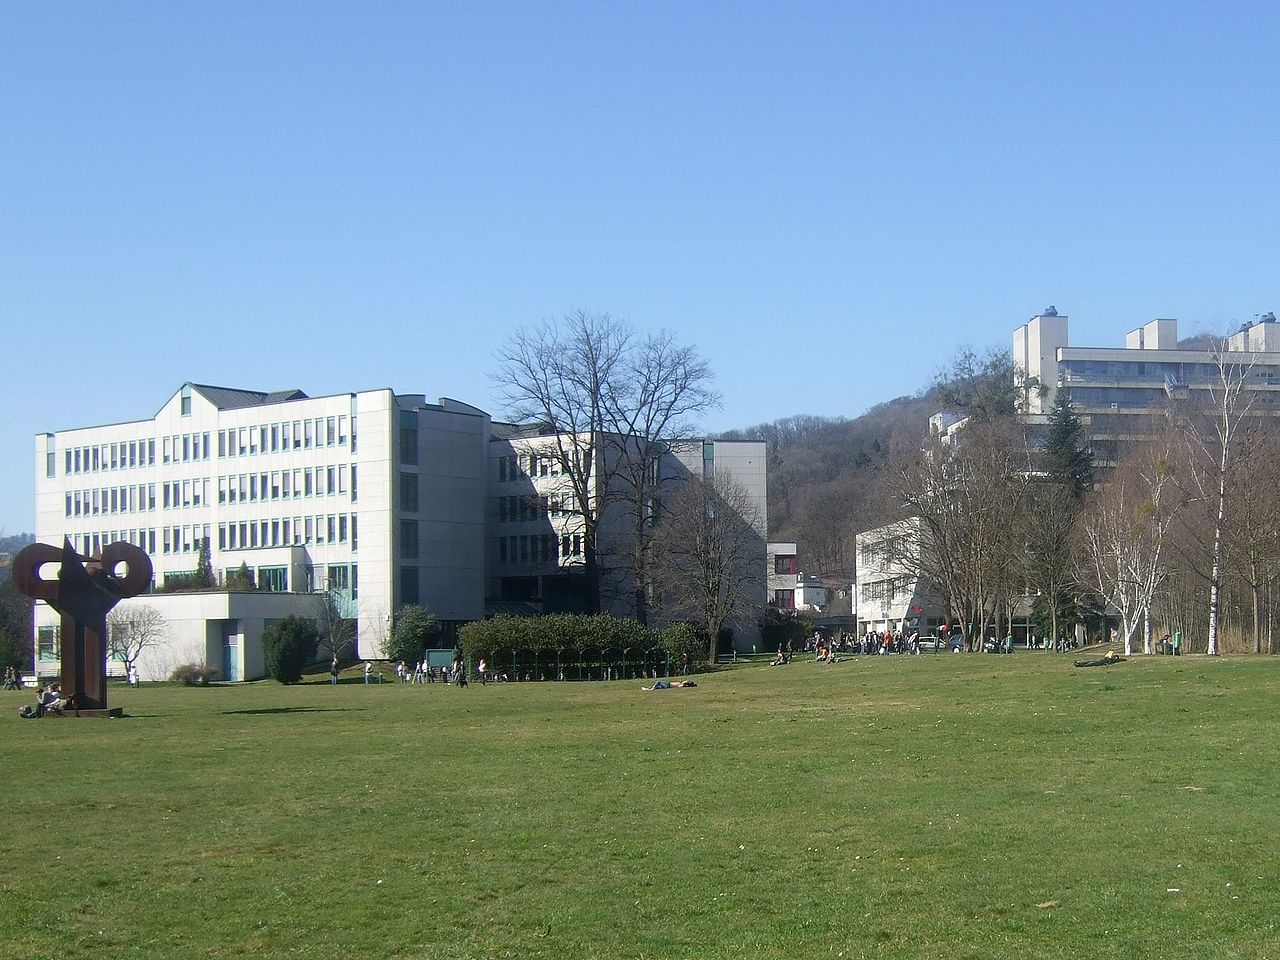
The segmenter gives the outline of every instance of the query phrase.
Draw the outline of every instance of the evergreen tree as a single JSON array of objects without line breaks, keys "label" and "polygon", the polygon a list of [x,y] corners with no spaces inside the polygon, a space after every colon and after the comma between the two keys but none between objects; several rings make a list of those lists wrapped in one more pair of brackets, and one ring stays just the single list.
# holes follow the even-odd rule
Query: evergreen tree
[{"label": "evergreen tree", "polygon": [[201,590],[211,589],[216,585],[211,560],[211,549],[209,539],[205,538],[201,542],[200,552],[196,570],[191,583],[192,589]]},{"label": "evergreen tree", "polygon": [[1045,446],[1046,468],[1051,479],[1064,485],[1077,500],[1094,484],[1094,469],[1088,434],[1072,407],[1069,389],[1065,386],[1058,389],[1049,417],[1049,430]]},{"label": "evergreen tree", "polygon": [[301,682],[304,668],[315,656],[320,638],[310,620],[295,616],[288,616],[265,628],[262,635],[262,641],[264,657],[269,674],[283,685]]}]

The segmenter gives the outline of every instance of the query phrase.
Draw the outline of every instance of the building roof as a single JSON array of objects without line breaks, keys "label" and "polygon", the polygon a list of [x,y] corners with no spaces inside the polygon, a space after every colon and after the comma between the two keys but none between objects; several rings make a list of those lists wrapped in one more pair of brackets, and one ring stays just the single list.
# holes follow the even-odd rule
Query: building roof
[{"label": "building roof", "polygon": [[307,395],[299,389],[295,389],[267,392],[199,384],[192,383],[192,388],[197,391],[211,403],[220,410],[225,410],[273,404],[302,399],[307,399]]},{"label": "building roof", "polygon": [[518,424],[494,420],[491,424],[491,440],[506,440],[523,439],[541,436],[549,436],[554,434],[541,425],[533,424]]}]

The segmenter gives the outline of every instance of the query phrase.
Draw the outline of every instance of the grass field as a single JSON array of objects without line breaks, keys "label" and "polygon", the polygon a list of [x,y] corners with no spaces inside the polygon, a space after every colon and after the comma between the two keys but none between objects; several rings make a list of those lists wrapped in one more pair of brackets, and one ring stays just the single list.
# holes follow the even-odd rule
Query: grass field
[{"label": "grass field", "polygon": [[112,690],[127,719],[21,721],[14,713],[30,692],[3,694],[0,874],[0,956],[10,958],[239,957],[690,957],[1151,958],[1280,957],[1280,747],[1277,735],[1280,660],[1157,658],[1080,671],[1057,655],[868,657],[834,666],[743,667],[700,678],[697,690],[641,693],[639,681],[456,688],[309,684]]}]

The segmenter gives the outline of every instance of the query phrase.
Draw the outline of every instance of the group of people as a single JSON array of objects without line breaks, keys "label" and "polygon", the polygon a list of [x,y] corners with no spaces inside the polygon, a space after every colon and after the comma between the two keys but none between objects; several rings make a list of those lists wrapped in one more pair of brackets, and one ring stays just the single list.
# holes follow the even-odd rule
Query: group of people
[{"label": "group of people", "polygon": [[19,716],[32,719],[41,718],[47,715],[61,715],[65,710],[74,708],[73,698],[65,697],[56,684],[51,683],[40,689],[34,705],[26,704],[19,708]]},{"label": "group of people", "polygon": [[5,668],[3,686],[4,691],[20,689],[20,677],[15,667],[11,665]]}]

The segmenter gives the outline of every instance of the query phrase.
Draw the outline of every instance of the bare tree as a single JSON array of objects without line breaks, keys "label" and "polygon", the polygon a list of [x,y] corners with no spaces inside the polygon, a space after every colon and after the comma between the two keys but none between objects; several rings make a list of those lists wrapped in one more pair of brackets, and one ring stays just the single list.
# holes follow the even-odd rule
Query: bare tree
[{"label": "bare tree", "polygon": [[1031,489],[1026,509],[1022,516],[1024,527],[1022,535],[1027,545],[1025,556],[1025,575],[1028,586],[1040,594],[1049,613],[1051,649],[1058,639],[1058,614],[1065,602],[1069,601],[1078,585],[1075,551],[1075,529],[1079,511],[1079,502],[1069,487],[1060,482],[1038,483]]},{"label": "bare tree", "polygon": [[148,649],[159,647],[168,635],[168,623],[157,608],[144,604],[124,604],[113,609],[108,615],[109,655],[124,664],[127,673],[131,674],[141,654]]},{"label": "bare tree", "polygon": [[1108,481],[1090,498],[1082,515],[1080,527],[1081,559],[1081,580],[1094,589],[1120,614],[1125,655],[1132,654],[1134,634],[1142,623],[1144,630],[1144,653],[1150,653],[1150,611],[1154,597],[1167,575],[1168,537],[1177,517],[1178,500],[1169,445],[1152,443],[1119,466]]},{"label": "bare tree", "polygon": [[498,355],[499,368],[493,377],[511,418],[543,430],[565,494],[559,498],[559,511],[580,518],[589,610],[599,611],[602,575],[599,530],[608,505],[623,500],[631,503],[636,544],[630,562],[637,570],[635,601],[638,615],[644,618],[644,571],[648,564],[648,535],[657,478],[654,467],[670,441],[681,439],[688,426],[687,419],[719,401],[709,387],[711,372],[692,348],[680,347],[666,331],[640,338],[629,324],[609,316],[579,310],[561,319],[517,330]]},{"label": "bare tree", "polygon": [[764,533],[755,501],[743,486],[729,476],[719,474],[710,478],[695,477],[683,481],[664,503],[660,519],[653,530],[655,558],[652,581],[660,607],[668,617],[692,620],[703,626],[709,637],[708,662],[714,662],[720,629],[736,618],[757,615],[764,605],[765,554]]},{"label": "bare tree", "polygon": [[904,555],[906,562],[916,565],[910,572],[923,581],[936,583],[953,615],[964,617],[971,646],[980,642],[989,621],[1010,603],[1021,579],[1023,545],[1019,520],[1025,505],[1031,480],[1029,454],[1021,429],[1007,420],[982,422],[965,429],[961,443],[950,448],[932,439],[918,460],[899,463],[891,485],[905,513],[920,518],[923,542],[920,551]]},{"label": "bare tree", "polygon": [[[1232,460],[1228,486],[1231,509],[1227,516],[1224,532],[1224,566],[1238,578],[1248,593],[1254,653],[1263,652],[1263,619],[1264,593],[1276,579],[1276,568],[1280,563],[1280,440],[1273,421],[1263,419],[1240,446],[1238,454]],[[1268,629],[1267,653],[1274,653]]]},{"label": "bare tree", "polygon": [[633,581],[635,617],[646,625],[652,551],[650,541],[662,479],[659,467],[671,441],[689,438],[693,429],[691,419],[719,403],[719,396],[710,389],[711,370],[693,347],[677,345],[672,334],[664,330],[644,338],[625,356],[622,378],[606,386],[603,437],[616,464],[617,496],[627,504],[630,522],[630,549],[627,567]]},{"label": "bare tree", "polygon": [[1205,469],[1193,471],[1188,476],[1197,484],[1199,498],[1209,509],[1211,538],[1208,576],[1209,594],[1207,654],[1214,655],[1219,652],[1220,611],[1222,587],[1224,535],[1228,524],[1231,488],[1229,480],[1239,432],[1258,395],[1256,391],[1250,390],[1248,381],[1256,361],[1256,354],[1230,352],[1226,340],[1215,340],[1209,351],[1215,379],[1204,393],[1204,402],[1182,407],[1182,424]]},{"label": "bare tree", "polygon": [[357,618],[348,615],[352,602],[347,591],[332,588],[327,591],[315,595],[316,614],[314,618],[319,639],[319,649],[325,652],[331,660],[342,660],[353,646],[357,635]]}]

